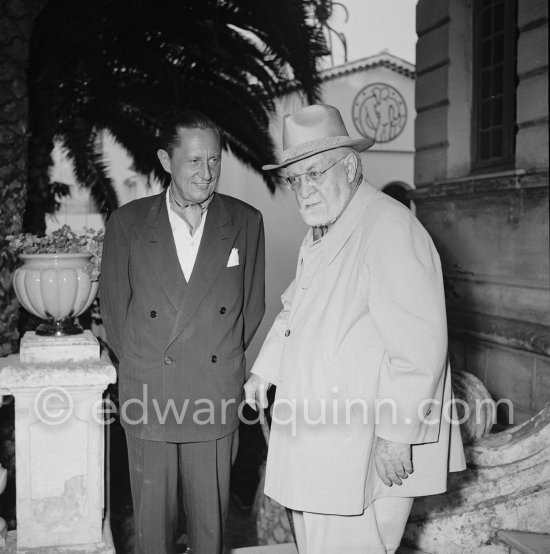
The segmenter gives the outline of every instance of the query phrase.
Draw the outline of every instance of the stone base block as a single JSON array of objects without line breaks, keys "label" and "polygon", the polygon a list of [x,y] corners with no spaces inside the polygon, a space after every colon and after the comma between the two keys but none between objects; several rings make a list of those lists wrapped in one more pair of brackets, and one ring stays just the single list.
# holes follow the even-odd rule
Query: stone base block
[{"label": "stone base block", "polygon": [[503,542],[511,547],[511,554],[537,554],[550,552],[550,534],[531,533],[503,530],[499,530],[497,533],[498,538]]},{"label": "stone base block", "polygon": [[10,531],[7,536],[6,547],[0,551],[3,554],[115,554],[114,548],[103,543],[85,544],[80,545],[60,546],[29,548],[17,548],[17,531]]},{"label": "stone base block", "polygon": [[20,343],[20,364],[44,364],[64,362],[68,363],[75,362],[80,362],[99,361],[100,355],[100,349],[98,341],[93,335],[90,330],[86,330],[80,335],[59,337],[39,336],[34,332],[26,332]]},{"label": "stone base block", "polygon": [[297,554],[297,550],[295,545],[290,543],[284,544],[259,546],[230,549],[229,554]]},{"label": "stone base block", "polygon": [[[268,545],[249,547],[237,548],[229,550],[229,554],[297,554],[297,547],[292,543],[284,543],[286,544]],[[397,554],[427,554],[422,551],[405,547],[401,547],[397,550]]]}]

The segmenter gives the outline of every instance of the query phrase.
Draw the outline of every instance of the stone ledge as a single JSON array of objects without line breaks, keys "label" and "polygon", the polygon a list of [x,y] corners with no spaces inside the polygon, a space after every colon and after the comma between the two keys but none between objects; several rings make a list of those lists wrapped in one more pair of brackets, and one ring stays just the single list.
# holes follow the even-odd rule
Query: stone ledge
[{"label": "stone ledge", "polygon": [[502,193],[516,193],[523,191],[542,189],[540,192],[547,192],[548,186],[548,171],[534,171],[528,172],[519,169],[500,173],[471,175],[462,178],[452,179],[425,184],[408,193],[410,198],[416,201],[431,200],[442,198],[478,195],[490,195]]},{"label": "stone ledge", "polygon": [[283,544],[273,545],[268,545],[248,547],[237,548],[229,550],[229,554],[297,554],[296,546],[292,543],[287,543]]},{"label": "stone ledge", "polygon": [[[297,554],[296,546],[292,543],[286,543],[284,544],[247,547],[231,549],[228,554]],[[398,549],[396,554],[426,554],[425,552],[415,549],[402,546]]]},{"label": "stone ledge", "polygon": [[80,362],[73,364],[68,363],[48,364],[41,365],[35,364],[29,365],[20,363],[18,355],[13,355],[0,359],[0,394],[10,394],[10,390],[59,386],[79,388],[97,385],[103,387],[116,381],[116,372],[113,365],[103,362],[95,362],[84,363]]},{"label": "stone ledge", "polygon": [[497,533],[498,538],[503,542],[513,548],[512,552],[517,552],[523,554],[545,554],[550,552],[550,535],[545,534],[503,530],[499,530]]},{"label": "stone ledge", "polygon": [[63,362],[72,363],[79,362],[98,361],[100,357],[100,349],[98,341],[90,330],[85,330],[83,334],[77,335],[60,337],[44,336],[37,335],[34,331],[26,332],[21,340],[19,357],[22,364],[34,364],[57,363]]},{"label": "stone ledge", "polygon": [[103,543],[77,545],[59,546],[45,547],[27,548],[23,547],[17,548],[17,531],[10,531],[7,536],[6,549],[2,550],[3,554],[115,554],[115,549]]},{"label": "stone ledge", "polygon": [[545,325],[506,318],[499,316],[452,309],[448,309],[449,334],[454,338],[472,338],[486,341],[513,348],[546,356],[550,356],[550,328]]}]

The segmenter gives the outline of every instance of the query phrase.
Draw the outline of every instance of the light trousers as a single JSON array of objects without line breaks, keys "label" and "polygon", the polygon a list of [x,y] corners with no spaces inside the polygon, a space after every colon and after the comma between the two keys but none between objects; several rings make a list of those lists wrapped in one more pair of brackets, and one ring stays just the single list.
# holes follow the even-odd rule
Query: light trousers
[{"label": "light trousers", "polygon": [[135,554],[174,554],[176,547],[176,528],[180,506],[178,488],[182,490],[183,504],[186,518],[188,542],[192,554],[221,554],[223,549],[223,538],[229,502],[229,491],[231,466],[236,456],[238,445],[238,430],[225,437],[212,441],[185,443],[172,443],[144,440],[126,432],[135,527]]},{"label": "light trousers", "polygon": [[362,515],[349,516],[293,511],[293,516],[299,554],[393,554],[399,546],[412,505],[413,498],[385,497],[376,500],[366,508]]}]

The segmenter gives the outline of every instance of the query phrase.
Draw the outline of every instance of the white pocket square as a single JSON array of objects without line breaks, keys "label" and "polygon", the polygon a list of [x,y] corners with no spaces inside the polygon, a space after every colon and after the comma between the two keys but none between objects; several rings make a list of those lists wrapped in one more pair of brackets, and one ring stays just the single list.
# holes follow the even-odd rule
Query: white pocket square
[{"label": "white pocket square", "polygon": [[232,248],[227,264],[228,269],[230,267],[238,266],[239,264],[239,253],[237,248]]}]

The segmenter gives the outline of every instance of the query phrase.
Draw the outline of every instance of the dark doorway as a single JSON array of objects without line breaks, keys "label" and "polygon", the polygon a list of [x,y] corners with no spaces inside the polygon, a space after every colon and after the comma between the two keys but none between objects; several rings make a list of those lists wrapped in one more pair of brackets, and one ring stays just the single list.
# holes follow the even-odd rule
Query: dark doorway
[{"label": "dark doorway", "polygon": [[404,185],[397,183],[391,183],[382,188],[383,192],[396,200],[400,202],[410,209],[411,207],[411,203],[407,195],[408,189]]}]

